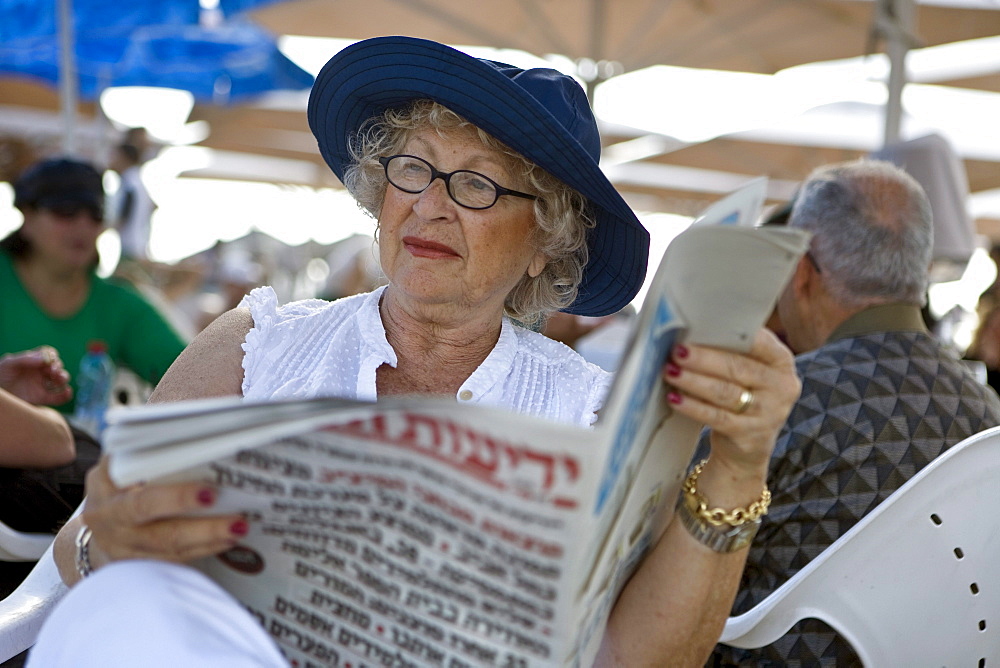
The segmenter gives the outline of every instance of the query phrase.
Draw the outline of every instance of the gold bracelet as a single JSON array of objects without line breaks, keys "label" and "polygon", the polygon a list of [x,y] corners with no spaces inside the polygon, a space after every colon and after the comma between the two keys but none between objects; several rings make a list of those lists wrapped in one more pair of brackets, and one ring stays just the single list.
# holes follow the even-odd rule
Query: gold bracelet
[{"label": "gold bracelet", "polygon": [[736,527],[749,522],[758,522],[762,516],[766,514],[771,500],[770,490],[765,486],[759,499],[753,502],[745,508],[737,508],[731,511],[727,511],[721,508],[709,508],[706,499],[697,491],[696,483],[708,459],[704,459],[696,465],[683,483],[684,503],[697,518],[715,527],[726,525]]}]

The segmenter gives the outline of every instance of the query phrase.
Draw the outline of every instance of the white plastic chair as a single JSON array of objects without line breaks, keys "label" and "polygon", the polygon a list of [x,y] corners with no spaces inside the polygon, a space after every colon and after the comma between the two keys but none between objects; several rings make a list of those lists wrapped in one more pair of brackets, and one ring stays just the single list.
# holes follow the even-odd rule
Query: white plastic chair
[{"label": "white plastic chair", "polygon": [[153,386],[138,376],[128,368],[117,367],[110,395],[110,407],[143,405],[152,392]]},{"label": "white plastic chair", "polygon": [[54,534],[26,533],[15,530],[0,521],[0,561],[13,562],[20,562],[37,561],[53,541]]},{"label": "white plastic chair", "polygon": [[776,641],[801,619],[814,618],[825,621],[850,642],[866,666],[990,666],[1000,660],[1000,426],[968,438],[934,460],[805,567],[752,610],[729,619],[719,642],[741,648],[758,648]]},{"label": "white plastic chair", "polygon": [[51,610],[67,591],[60,577],[52,556],[51,545],[41,556],[33,569],[17,588],[5,598],[0,601],[0,662],[6,661],[29,648],[33,645],[43,623]]}]

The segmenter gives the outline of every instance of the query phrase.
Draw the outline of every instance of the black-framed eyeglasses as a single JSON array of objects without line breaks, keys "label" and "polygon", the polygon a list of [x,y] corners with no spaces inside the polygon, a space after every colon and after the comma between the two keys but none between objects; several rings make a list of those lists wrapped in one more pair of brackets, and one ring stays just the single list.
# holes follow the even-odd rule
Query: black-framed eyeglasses
[{"label": "black-framed eyeglasses", "polygon": [[507,195],[536,200],[536,196],[503,187],[485,175],[469,170],[458,170],[448,173],[440,171],[424,159],[410,155],[395,155],[387,157],[380,157],[379,161],[384,167],[387,180],[395,187],[405,192],[413,194],[423,192],[435,179],[440,178],[445,182],[447,192],[456,203],[466,208],[477,210],[487,209],[493,206],[501,196]]}]

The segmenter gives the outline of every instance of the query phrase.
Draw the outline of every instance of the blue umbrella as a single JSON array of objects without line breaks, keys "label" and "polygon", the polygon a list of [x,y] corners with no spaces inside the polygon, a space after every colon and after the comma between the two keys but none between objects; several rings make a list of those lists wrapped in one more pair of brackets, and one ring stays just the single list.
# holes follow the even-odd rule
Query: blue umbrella
[{"label": "blue umbrella", "polygon": [[[74,0],[72,4],[73,26],[74,32],[84,39],[127,35],[132,30],[141,26],[162,25],[198,25],[213,16],[233,17],[249,9],[275,3],[279,0],[218,0],[216,9],[205,9],[198,0]],[[45,2],[38,0],[0,0],[0,44],[7,46],[14,40],[37,37],[55,38],[59,32],[58,2]]]},{"label": "blue umbrella", "polygon": [[121,57],[112,70],[111,86],[151,86],[177,88],[190,91],[198,102],[230,103],[242,101],[272,90],[302,90],[312,86],[314,77],[287,58],[278,49],[273,37],[258,26],[248,21],[230,21],[213,29],[194,25],[182,26],[160,25],[135,30]]},{"label": "blue umbrella", "polygon": [[190,91],[199,103],[234,104],[273,90],[310,88],[314,77],[296,65],[278,50],[274,36],[247,19],[222,17],[277,0],[219,0],[217,9],[204,10],[197,0],[58,0],[44,3],[37,0],[0,0],[0,74],[26,77],[58,86],[65,125],[64,150],[73,154],[76,99],[96,100],[105,88],[116,86],[149,86],[175,88]]},{"label": "blue umbrella", "polygon": [[[74,0],[73,50],[77,75],[76,90],[83,99],[95,100],[103,89],[113,86],[153,86],[183,89],[192,93],[198,102],[232,103],[276,89],[306,90],[313,82],[313,77],[279,52],[274,36],[247,19],[226,20],[211,28],[199,24],[201,11],[197,3],[166,0],[111,2],[99,0]],[[64,63],[55,3],[20,0],[0,0],[0,72],[37,79],[57,85]],[[242,9],[254,4],[254,0],[231,0],[227,5]]]}]

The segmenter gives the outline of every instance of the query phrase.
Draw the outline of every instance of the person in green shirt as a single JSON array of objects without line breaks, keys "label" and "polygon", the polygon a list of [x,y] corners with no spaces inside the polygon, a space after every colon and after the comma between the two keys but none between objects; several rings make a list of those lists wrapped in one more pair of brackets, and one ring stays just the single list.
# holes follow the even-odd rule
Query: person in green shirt
[{"label": "person in green shirt", "polygon": [[[186,344],[156,308],[127,283],[99,278],[95,272],[98,262],[96,241],[103,229],[105,195],[101,174],[89,163],[68,159],[49,159],[30,166],[14,184],[16,206],[24,216],[23,224],[0,242],[0,354],[48,345],[56,349],[74,379],[89,341],[102,340],[115,364],[129,369],[154,386]],[[72,400],[58,407],[61,412],[71,415],[76,405]]]}]

